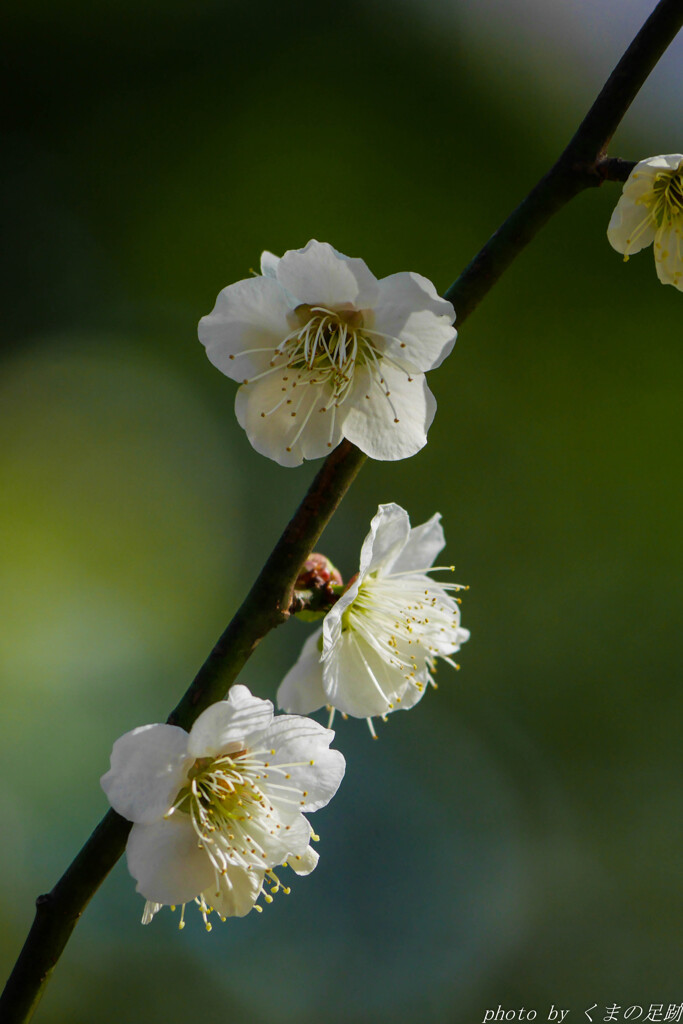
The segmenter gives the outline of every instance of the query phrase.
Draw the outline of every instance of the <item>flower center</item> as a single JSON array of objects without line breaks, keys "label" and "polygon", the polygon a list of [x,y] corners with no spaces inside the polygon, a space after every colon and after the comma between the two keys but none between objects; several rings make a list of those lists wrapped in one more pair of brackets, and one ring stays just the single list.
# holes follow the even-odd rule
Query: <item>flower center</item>
[{"label": "flower center", "polygon": [[279,843],[278,833],[285,834],[292,827],[282,817],[282,809],[274,804],[298,809],[305,804],[307,793],[294,786],[287,769],[315,763],[311,761],[273,765],[261,755],[274,755],[275,751],[238,749],[218,756],[198,758],[188,772],[186,784],[178,793],[169,815],[177,812],[189,815],[195,833],[217,872],[223,874],[228,864],[248,870],[270,868],[273,862],[273,843]]},{"label": "flower center", "polygon": [[[420,691],[427,681],[433,683],[431,674],[435,669],[437,656],[458,668],[449,656],[461,643],[458,599],[451,597],[448,591],[462,589],[458,584],[436,582],[426,575],[428,568],[412,573],[401,573],[386,577],[370,575],[364,579],[356,596],[342,616],[342,630],[355,632],[388,664],[399,671],[404,680],[413,683]],[[400,695],[387,694],[388,700],[400,703]]]},{"label": "flower center", "polygon": [[333,310],[323,307],[303,304],[294,309],[291,319],[296,322],[295,329],[277,347],[272,365],[286,363],[287,368],[298,375],[297,379],[302,383],[325,384],[331,386],[333,403],[339,405],[347,395],[357,365],[376,362],[379,354],[376,346],[363,330],[365,320],[369,314],[356,310]]},{"label": "flower center", "polygon": [[683,213],[683,164],[675,172],[669,171],[662,171],[655,177],[649,202],[652,208],[652,216],[657,227],[661,228],[664,224],[671,224],[674,218]]},{"label": "flower center", "polygon": [[[366,367],[368,372],[366,399],[370,400],[373,388],[378,388],[391,411],[394,424],[400,422],[385,374],[384,364],[391,365],[404,373],[410,383],[413,379],[410,369],[386,351],[386,341],[397,341],[390,336],[373,329],[374,315],[373,310],[338,309],[300,304],[288,314],[289,325],[294,329],[273,349],[247,349],[240,353],[231,353],[229,359],[269,351],[271,356],[268,368],[242,380],[243,386],[251,385],[274,374],[280,378],[280,394],[274,404],[269,404],[260,410],[260,417],[266,418],[286,407],[298,427],[286,448],[286,452],[291,452],[314,414],[330,414],[328,448],[332,448],[336,421],[336,410],[351,394],[356,372],[359,367]],[[303,385],[317,386],[312,392]],[[406,342],[398,342],[403,349]]]},{"label": "flower center", "polygon": [[274,809],[258,783],[267,765],[243,749],[213,758],[198,758],[188,773],[187,783],[177,795],[172,811],[189,814],[193,828],[217,872],[223,872],[228,864],[244,867],[259,866],[267,857],[262,841],[263,821],[269,821]]},{"label": "flower center", "polygon": [[[249,792],[245,776],[236,769],[235,760],[247,752],[242,751],[232,756],[224,756],[215,760],[210,758],[198,758],[188,774],[189,785],[185,788],[189,804],[188,811],[196,821],[207,822],[209,832],[215,830],[214,819],[233,819],[237,818],[246,798],[248,802],[253,799],[253,792]],[[183,810],[182,804],[178,809]]]}]

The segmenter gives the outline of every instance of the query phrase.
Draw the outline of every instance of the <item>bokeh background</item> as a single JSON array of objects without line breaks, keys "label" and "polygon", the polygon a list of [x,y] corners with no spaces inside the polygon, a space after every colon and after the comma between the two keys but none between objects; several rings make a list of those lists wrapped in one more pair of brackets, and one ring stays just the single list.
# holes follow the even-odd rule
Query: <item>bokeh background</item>
[{"label": "bokeh background", "polygon": [[[252,452],[232,413],[235,386],[208,364],[195,326],[225,284],[249,275],[264,247],[279,253],[317,237],[366,260],[377,275],[417,269],[443,290],[553,159],[653,4],[652,0],[383,0],[243,4],[217,0],[126,0],[24,4],[9,0],[3,13],[7,79],[2,188],[5,263],[0,282],[4,342],[0,383],[0,819],[0,962],[8,971],[32,919],[32,900],[52,885],[106,808],[98,783],[114,739],[126,729],[165,717],[219,635],[317,468],[282,469]],[[591,1006],[681,1002],[680,749],[682,331],[683,296],[658,284],[649,251],[625,265],[606,243],[605,228],[620,188],[609,185],[581,197],[550,224],[468,322],[449,361],[429,379],[440,405],[426,450],[406,463],[366,465],[320,545],[349,576],[378,502],[399,501],[417,523],[441,510],[458,579],[469,584],[462,620],[472,631],[457,675],[448,669],[414,712],[393,715],[373,744],[363,722],[338,723],[338,744],[348,757],[348,775],[334,804],[314,817],[322,855],[318,871],[259,915],[206,932],[195,914],[182,934],[168,910],[142,929],[142,902],[121,862],[84,914],[35,1018],[37,1024],[176,1022],[478,1022],[487,1008],[571,1008],[573,1020]],[[611,149],[630,159],[682,149],[680,39],[649,80]],[[260,696],[272,696],[307,633],[297,622],[268,636],[242,677]]]}]

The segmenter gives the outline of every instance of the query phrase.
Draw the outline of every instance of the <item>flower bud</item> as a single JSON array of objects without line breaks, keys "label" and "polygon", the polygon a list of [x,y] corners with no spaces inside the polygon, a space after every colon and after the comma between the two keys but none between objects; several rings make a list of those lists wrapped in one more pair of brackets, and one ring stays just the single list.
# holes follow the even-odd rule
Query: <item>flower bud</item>
[{"label": "flower bud", "polygon": [[325,555],[313,552],[307,559],[295,583],[295,590],[308,589],[320,589],[328,584],[343,584],[342,575]]},{"label": "flower bud", "polygon": [[290,612],[304,621],[313,621],[323,616],[338,599],[343,587],[342,575],[325,555],[313,552],[307,559],[296,581]]}]

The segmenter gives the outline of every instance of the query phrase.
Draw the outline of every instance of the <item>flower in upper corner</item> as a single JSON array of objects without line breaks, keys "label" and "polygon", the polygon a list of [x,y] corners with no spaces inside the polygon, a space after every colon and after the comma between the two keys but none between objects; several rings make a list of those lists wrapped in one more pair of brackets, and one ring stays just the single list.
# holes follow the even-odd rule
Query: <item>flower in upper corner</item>
[{"label": "flower in upper corner", "polygon": [[683,291],[683,154],[668,154],[645,159],[636,165],[625,184],[607,230],[608,240],[615,249],[624,254],[624,260],[653,242],[656,269],[660,281]]},{"label": "flower in upper corner", "polygon": [[325,617],[322,627],[305,642],[300,658],[279,686],[278,706],[304,715],[326,705],[355,717],[371,717],[414,706],[431,683],[437,657],[456,667],[451,657],[469,637],[469,631],[461,627],[459,604],[450,592],[461,589],[457,584],[436,582],[428,576],[435,558],[446,544],[438,513],[421,526],[411,528],[407,512],[395,504],[380,505],[361,550],[360,570],[354,581]]},{"label": "flower in upper corner", "polygon": [[325,806],[337,790],[346,768],[342,753],[328,748],[335,733],[306,718],[286,715],[274,717],[272,702],[255,698],[245,686],[234,685],[227,699],[211,706],[198,717],[189,733],[175,725],[155,724],[134,729],[114,742],[110,769],[100,781],[113,809],[134,823],[127,844],[128,867],[146,901],[143,923],[148,923],[161,906],[197,902],[209,930],[208,915],[215,910],[221,918],[247,915],[262,894],[268,903],[282,886],[273,868],[287,864],[298,874],[309,874],[317,864],[318,855],[309,844],[313,834],[305,814]]},{"label": "flower in upper corner", "polygon": [[226,287],[219,295],[214,310],[199,321],[199,336],[213,365],[241,384],[236,397],[236,416],[255,449],[286,467],[326,455],[345,437],[373,459],[396,460],[411,456],[423,447],[437,406],[423,373],[439,365],[452,349],[456,336],[453,305],[438,296],[432,282],[415,273],[398,273],[378,280],[361,259],[346,257],[327,244],[311,240],[303,249],[287,251],[281,258],[264,251],[261,263],[262,274]]}]

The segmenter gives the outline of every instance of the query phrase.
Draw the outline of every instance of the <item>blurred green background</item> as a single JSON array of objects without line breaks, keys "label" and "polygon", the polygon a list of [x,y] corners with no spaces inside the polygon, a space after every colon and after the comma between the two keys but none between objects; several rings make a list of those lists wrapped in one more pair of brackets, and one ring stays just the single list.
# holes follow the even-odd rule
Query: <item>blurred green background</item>
[{"label": "blurred green background", "polygon": [[[223,286],[249,274],[264,247],[279,253],[316,237],[365,260],[378,276],[409,269],[428,275],[442,291],[557,154],[653,2],[547,3],[541,33],[514,30],[529,4],[488,0],[473,21],[473,3],[312,3],[122,0],[103,5],[70,2],[4,7],[7,82],[2,187],[5,263],[0,283],[4,343],[0,393],[0,814],[0,959],[6,975],[32,919],[32,900],[53,884],[106,808],[99,784],[113,740],[128,728],[166,717],[229,618],[318,467],[285,470],[255,455],[233,418],[234,385],[208,363],[195,329]],[[317,872],[260,914],[205,932],[195,914],[182,934],[168,910],[142,929],[142,903],[122,862],[86,910],[35,1018],[37,1024],[228,1022],[478,1022],[487,1008],[570,1008],[581,1020],[588,1006],[681,1002],[680,772],[681,496],[682,295],[658,284],[649,251],[624,265],[604,237],[618,185],[583,195],[549,225],[465,326],[452,357],[429,380],[440,404],[427,449],[406,463],[366,465],[320,545],[349,576],[378,502],[399,501],[417,523],[441,510],[458,581],[469,583],[462,619],[472,632],[458,676],[443,667],[440,688],[409,714],[393,714],[373,745],[363,722],[340,722],[336,741],[348,758],[348,775],[334,804],[314,817],[322,857]],[[618,136],[611,152],[632,159],[681,149],[680,91],[666,93],[682,67],[668,56]],[[297,622],[267,638],[242,677],[260,696],[272,696],[307,634]],[[584,35],[567,30],[568,8]]]}]

